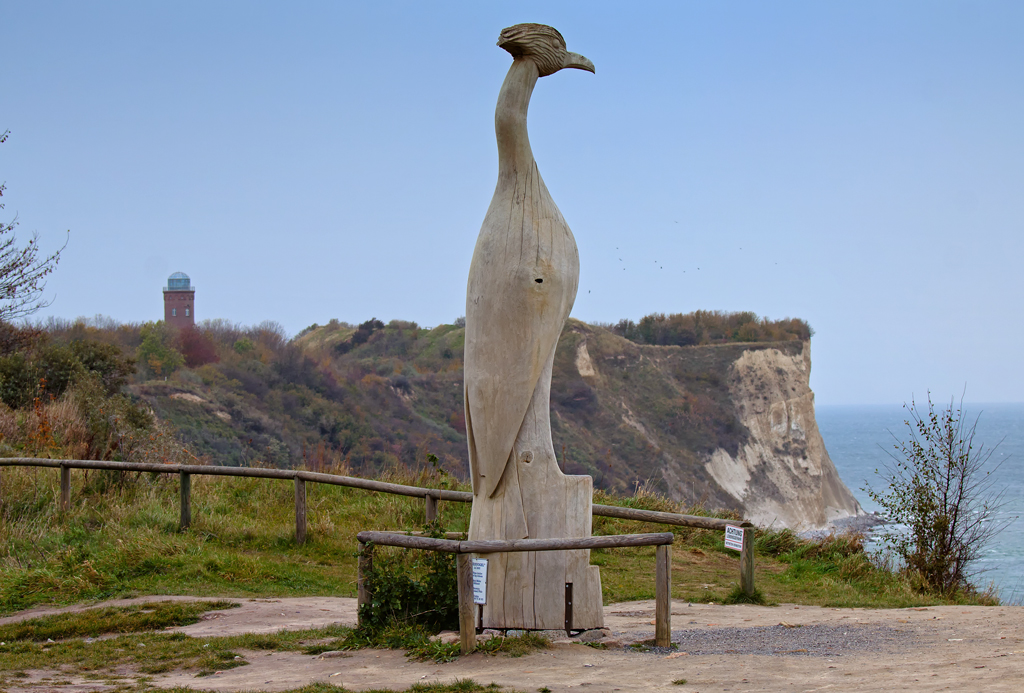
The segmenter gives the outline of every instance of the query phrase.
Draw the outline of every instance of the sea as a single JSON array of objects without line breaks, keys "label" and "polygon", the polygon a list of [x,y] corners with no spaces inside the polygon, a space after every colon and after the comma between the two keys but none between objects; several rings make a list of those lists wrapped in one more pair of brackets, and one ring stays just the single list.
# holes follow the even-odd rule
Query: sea
[{"label": "sea", "polygon": [[[993,517],[994,521],[1011,520],[1010,524],[990,542],[976,566],[978,573],[972,581],[982,589],[994,585],[1004,603],[1024,603],[1024,404],[964,404],[962,409],[965,419],[972,423],[976,420],[975,450],[983,443],[985,450],[995,449],[986,470],[993,474],[992,492],[1004,491],[1005,506]],[[907,440],[909,431],[905,423],[910,413],[901,405],[816,406],[816,419],[827,450],[841,477],[867,512],[883,510],[869,498],[865,489],[869,487],[884,491],[886,484],[881,475],[887,462],[891,464],[896,438]],[[871,536],[867,547],[869,551],[882,550],[876,536]],[[948,403],[939,402],[937,409]]]}]

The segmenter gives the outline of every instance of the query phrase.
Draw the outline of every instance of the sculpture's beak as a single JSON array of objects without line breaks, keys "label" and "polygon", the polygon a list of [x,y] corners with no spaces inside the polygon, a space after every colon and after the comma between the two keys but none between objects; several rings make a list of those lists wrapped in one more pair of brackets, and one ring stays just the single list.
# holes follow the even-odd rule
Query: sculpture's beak
[{"label": "sculpture's beak", "polygon": [[595,66],[590,60],[579,54],[571,52],[567,52],[563,68],[573,68],[588,71],[592,73],[596,73]]}]

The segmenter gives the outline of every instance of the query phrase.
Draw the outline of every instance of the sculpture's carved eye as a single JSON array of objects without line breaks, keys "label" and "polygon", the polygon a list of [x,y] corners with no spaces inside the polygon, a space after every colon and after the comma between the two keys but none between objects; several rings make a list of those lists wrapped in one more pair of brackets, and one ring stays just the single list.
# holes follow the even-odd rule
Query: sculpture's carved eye
[{"label": "sculpture's carved eye", "polygon": [[539,284],[539,283],[543,283],[543,279],[541,278],[537,278],[536,277],[535,282]]}]

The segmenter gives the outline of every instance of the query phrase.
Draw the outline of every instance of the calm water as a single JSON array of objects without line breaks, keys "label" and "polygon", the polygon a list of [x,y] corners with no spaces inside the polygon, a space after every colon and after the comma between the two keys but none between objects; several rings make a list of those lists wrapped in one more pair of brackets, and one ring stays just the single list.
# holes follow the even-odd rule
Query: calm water
[{"label": "calm water", "polygon": [[[1003,599],[1018,600],[1024,597],[1024,404],[966,404],[964,408],[966,418],[971,421],[980,414],[974,444],[983,443],[987,449],[999,444],[991,460],[992,466],[1001,462],[993,490],[1005,489],[1006,504],[1000,517],[1020,517],[993,540],[977,567],[986,571],[975,580],[982,587],[993,581],[999,588]],[[900,406],[817,406],[816,418],[827,449],[842,478],[864,508],[869,511],[881,509],[868,498],[863,488],[869,484],[880,490],[884,488],[884,481],[874,472],[891,460],[887,451],[893,451],[893,434],[905,440],[908,430],[904,423],[908,412]]]}]

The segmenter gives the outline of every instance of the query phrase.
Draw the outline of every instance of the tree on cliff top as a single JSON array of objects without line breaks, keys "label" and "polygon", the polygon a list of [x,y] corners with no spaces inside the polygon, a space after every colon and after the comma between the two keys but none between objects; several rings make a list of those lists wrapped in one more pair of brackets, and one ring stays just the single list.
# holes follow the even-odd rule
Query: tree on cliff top
[{"label": "tree on cliff top", "polygon": [[907,440],[896,439],[892,461],[881,474],[889,487],[883,492],[865,488],[871,498],[885,509],[892,524],[882,533],[883,541],[904,561],[906,569],[918,578],[923,588],[947,595],[974,588],[970,581],[976,572],[971,569],[991,539],[1006,527],[1010,520],[996,521],[994,517],[1003,504],[1003,492],[993,492],[995,467],[986,470],[998,445],[988,450],[974,442],[978,418],[971,424],[964,419],[961,402],[937,411],[928,394],[927,411],[913,401],[905,407],[911,417],[904,422],[910,431]]},{"label": "tree on cliff top", "polygon": [[[14,231],[18,224],[17,215],[10,222],[0,221],[0,322],[9,321],[30,315],[51,304],[42,297],[45,286],[45,279],[57,266],[60,255],[67,243],[51,255],[40,258],[37,233],[23,248],[19,246]],[[0,136],[0,144],[6,142],[10,131],[4,131]],[[5,183],[0,183],[0,198],[6,188]],[[0,201],[0,210],[4,209],[4,203]]]},{"label": "tree on cliff top", "polygon": [[793,318],[774,320],[758,317],[754,312],[730,312],[698,310],[687,314],[673,314],[653,313],[643,317],[636,323],[628,319],[620,320],[616,325],[606,325],[610,330],[623,337],[639,344],[684,346],[738,342],[771,342],[809,339],[814,332],[805,321]]}]

